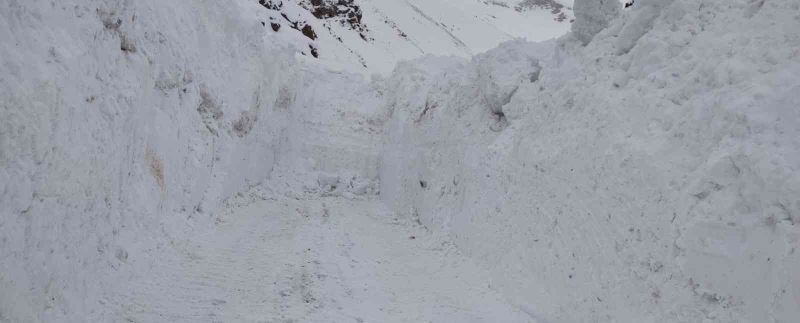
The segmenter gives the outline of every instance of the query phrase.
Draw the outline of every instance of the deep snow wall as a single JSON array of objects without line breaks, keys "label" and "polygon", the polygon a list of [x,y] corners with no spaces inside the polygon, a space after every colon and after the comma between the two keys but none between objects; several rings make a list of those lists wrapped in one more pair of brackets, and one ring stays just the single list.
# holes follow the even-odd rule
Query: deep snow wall
[{"label": "deep snow wall", "polygon": [[495,280],[491,282],[533,317],[543,322],[795,322],[800,315],[800,128],[800,2],[794,1],[701,0],[639,1],[629,10],[604,10],[604,1],[575,1],[576,17],[594,16],[593,22],[576,23],[573,33],[552,44],[508,43],[469,62],[426,60],[400,66],[388,81],[387,106],[392,116],[387,124],[381,174],[381,197],[390,207],[416,218],[431,229],[447,232],[460,248],[493,271]]},{"label": "deep snow wall", "polygon": [[[306,67],[294,60],[297,49],[268,35],[265,10],[254,1],[213,1],[107,0],[85,1],[1,0],[0,5],[0,257],[0,322],[107,322],[123,320],[128,312],[141,310],[128,300],[118,298],[128,277],[147,275],[152,263],[165,256],[191,256],[190,241],[194,226],[213,225],[216,211],[225,199],[256,184],[268,183],[293,194],[374,194],[377,171],[377,130],[383,116],[368,109],[379,96],[367,83],[345,74],[334,74]],[[337,153],[327,146],[332,141],[359,153]],[[342,102],[341,93],[350,93],[351,102]],[[355,157],[363,163],[349,163]]]},{"label": "deep snow wall", "polygon": [[513,41],[470,61],[453,58],[430,58],[401,64],[388,80],[368,83],[355,76],[327,72],[295,61],[298,49],[266,32],[268,15],[253,1],[88,1],[0,0],[0,257],[0,322],[114,322],[142,309],[119,294],[129,277],[152,275],[151,265],[162,256],[191,256],[193,228],[215,224],[215,213],[228,197],[255,184],[294,196],[380,194],[389,206],[448,236],[495,275],[492,283],[525,311],[542,322],[794,322],[800,315],[800,229],[799,128],[800,84],[800,3],[788,0],[639,1],[631,10],[613,10],[607,1],[576,1],[576,16],[588,19],[562,40],[538,44]]}]

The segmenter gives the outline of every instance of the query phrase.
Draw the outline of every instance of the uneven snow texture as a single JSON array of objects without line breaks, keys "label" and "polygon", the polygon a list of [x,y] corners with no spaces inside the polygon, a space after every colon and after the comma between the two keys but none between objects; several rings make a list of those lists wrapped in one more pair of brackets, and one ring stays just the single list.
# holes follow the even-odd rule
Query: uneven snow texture
[{"label": "uneven snow texture", "polygon": [[[543,322],[796,322],[800,316],[800,131],[800,7],[797,1],[643,0],[611,21],[601,2],[577,0],[575,32],[554,44],[509,43],[469,62],[443,62],[431,59],[401,66],[389,80],[388,106],[391,112],[380,176],[382,197],[391,208],[418,218],[431,229],[448,231],[458,246],[494,272],[494,278],[506,295]],[[508,65],[502,80],[484,71]],[[503,98],[511,93],[499,110],[493,98]],[[593,20],[580,23],[588,14]]]},{"label": "uneven snow texture", "polygon": [[572,35],[584,44],[588,44],[597,33],[608,26],[609,22],[619,14],[620,10],[619,0],[575,0],[575,6],[576,20],[572,27]]},{"label": "uneven snow texture", "polygon": [[[220,211],[235,206],[237,193],[253,187],[294,200],[332,196],[353,199],[378,193],[391,210],[427,227],[488,271],[491,285],[534,321],[543,322],[796,322],[800,314],[800,141],[800,2],[789,0],[640,0],[628,10],[615,10],[591,1],[576,1],[576,17],[587,19],[563,39],[536,44],[516,40],[472,59],[432,57],[400,64],[391,76],[366,82],[359,76],[325,71],[298,54],[307,47],[270,31],[266,12],[256,1],[64,0],[0,0],[0,283],[0,322],[113,322],[141,316],[158,320],[168,311],[118,297],[145,298],[135,284],[193,263],[158,259],[167,255],[202,256],[193,250],[223,250],[248,231],[214,231],[228,220]],[[179,287],[227,294],[251,273],[238,269],[243,276],[228,276],[224,271]],[[240,312],[227,312],[232,321],[256,321]],[[232,281],[228,286],[204,286],[215,277]],[[212,231],[224,246],[201,242]],[[233,254],[231,262],[244,265],[247,254]],[[474,304],[466,297],[453,304]]]},{"label": "uneven snow texture", "polygon": [[[183,239],[193,226],[211,222],[223,199],[273,177],[279,187],[292,186],[296,195],[374,194],[377,169],[376,124],[380,118],[370,85],[346,75],[306,71],[292,58],[296,50],[273,40],[260,24],[258,4],[251,1],[88,1],[2,0],[0,8],[0,230],[0,322],[111,322],[123,317],[103,300],[117,292],[121,282],[135,277],[156,260],[149,256]],[[338,140],[343,151],[353,154],[334,154],[323,142]],[[353,122],[348,128],[328,126],[338,120]],[[313,164],[297,172],[283,166]],[[300,173],[306,177],[286,179],[290,173]],[[368,109],[350,107],[363,102]],[[304,141],[324,138],[313,145]]]}]

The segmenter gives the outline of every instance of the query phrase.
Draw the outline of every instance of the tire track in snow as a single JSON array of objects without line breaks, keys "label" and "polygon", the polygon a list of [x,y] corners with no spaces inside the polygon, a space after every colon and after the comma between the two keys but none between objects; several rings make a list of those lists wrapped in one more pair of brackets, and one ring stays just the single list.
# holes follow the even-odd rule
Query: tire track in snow
[{"label": "tire track in snow", "polygon": [[152,267],[130,280],[127,288],[106,296],[116,316],[130,322],[418,322],[424,321],[447,322],[531,322],[530,316],[505,302],[500,295],[489,287],[488,275],[448,244],[419,227],[406,225],[390,216],[377,201],[356,201],[339,198],[327,198],[313,201],[259,201],[221,215],[219,224],[201,230],[184,241],[178,241],[155,255]]}]

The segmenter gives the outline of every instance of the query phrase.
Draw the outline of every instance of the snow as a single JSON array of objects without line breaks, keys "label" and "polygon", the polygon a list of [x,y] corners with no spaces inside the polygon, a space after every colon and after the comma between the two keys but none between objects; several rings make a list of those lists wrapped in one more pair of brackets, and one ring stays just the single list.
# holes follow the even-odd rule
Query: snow
[{"label": "snow", "polygon": [[[289,27],[274,33],[269,23],[280,15],[248,0],[216,1],[0,1],[0,322],[272,322],[795,322],[800,315],[800,175],[800,36],[800,4],[792,0],[640,0],[624,11],[608,2],[576,1],[572,32],[554,41],[569,25],[538,17],[542,10],[520,12],[488,1],[361,1],[375,43],[366,43],[354,32],[331,25],[341,44],[310,13],[286,0],[285,8],[314,27],[319,37],[314,43]],[[409,41],[384,37],[396,32],[386,17],[407,34]],[[311,57],[309,44],[319,45],[320,59]]]},{"label": "snow", "polygon": [[[790,1],[769,1],[756,10],[746,1],[675,1],[641,1],[594,36],[585,49],[582,37],[574,34],[554,44],[509,43],[468,62],[442,70],[400,67],[390,83],[398,89],[388,102],[394,112],[388,126],[381,177],[381,197],[393,209],[420,217],[422,223],[436,231],[449,232],[456,245],[492,271],[501,290],[518,305],[534,309],[550,322],[618,322],[793,322],[799,317],[797,236],[799,147],[798,90],[798,5]],[[486,104],[481,97],[505,97],[508,87],[484,86],[496,79],[481,72],[487,61],[503,66],[516,62],[517,76],[503,71],[508,80],[522,80],[502,110],[505,121],[498,117],[496,105]],[[537,69],[523,63],[537,60],[542,69],[536,82],[526,82],[523,76]],[[436,102],[436,109],[428,109],[420,123],[421,102]],[[576,17],[583,16],[576,2]],[[578,33],[586,32],[576,23]],[[415,184],[424,179],[426,187]]]},{"label": "snow", "polygon": [[[562,35],[569,31],[572,13],[568,6],[561,11],[566,18],[561,22],[554,19],[558,16],[547,9],[535,7],[528,10],[516,11],[514,1],[452,0],[373,0],[356,2],[363,13],[362,23],[368,30],[362,34],[368,39],[363,39],[360,32],[352,30],[349,25],[315,18],[308,11],[297,5],[298,1],[284,0],[281,12],[306,22],[315,30],[319,38],[311,41],[296,30],[285,28],[276,33],[277,37],[296,44],[308,56],[307,42],[318,48],[321,56],[315,62],[330,69],[369,75],[375,74],[388,75],[399,61],[414,59],[428,54],[439,55],[450,55],[467,58],[495,47],[502,42],[522,38],[533,41],[552,39]],[[274,21],[285,23],[279,12],[264,10]]]},{"label": "snow", "polygon": [[584,44],[589,43],[596,34],[607,27],[610,21],[614,19],[621,11],[618,1],[614,0],[578,0],[575,4],[576,20],[572,27],[572,35]]},{"label": "snow", "polygon": [[[1,39],[0,120],[0,286],[0,321],[25,322],[69,322],[118,320],[123,318],[108,311],[106,296],[125,290],[124,281],[159,262],[158,253],[173,246],[170,236],[184,244],[192,227],[211,221],[225,199],[273,177],[274,186],[291,186],[295,195],[323,194],[317,179],[321,174],[337,177],[348,183],[331,194],[368,194],[377,166],[349,165],[349,160],[370,156],[369,142],[376,137],[368,135],[372,113],[380,113],[368,84],[354,81],[352,75],[327,73],[317,86],[303,85],[316,77],[294,58],[296,50],[291,43],[273,41],[260,22],[263,9],[250,1],[171,3],[156,0],[131,2],[103,1],[62,1],[55,5],[48,1],[0,2]],[[327,102],[336,106],[363,93],[363,107],[337,106],[347,112],[340,113],[314,100],[328,100],[316,90],[353,94],[349,97]],[[322,136],[358,153],[350,156],[336,155],[305,140]],[[283,165],[313,161],[315,166],[303,169],[304,177],[280,180],[292,172],[283,170]],[[353,126],[343,129],[326,124],[344,118]]]},{"label": "snow", "polygon": [[434,322],[454,320],[460,322],[488,322],[499,316],[508,322],[528,322],[528,316],[505,302],[500,294],[490,288],[491,281],[486,272],[461,255],[450,244],[437,238],[418,226],[410,226],[392,217],[378,201],[331,198],[304,200],[283,197],[274,199],[239,198],[245,206],[226,210],[219,217],[216,225],[196,228],[187,236],[188,241],[174,240],[175,246],[157,253],[159,262],[148,268],[142,268],[141,275],[127,277],[119,292],[108,294],[104,300],[111,314],[99,320],[111,321],[118,317],[138,322],[187,322],[210,321],[258,322],[262,321],[321,322]]}]

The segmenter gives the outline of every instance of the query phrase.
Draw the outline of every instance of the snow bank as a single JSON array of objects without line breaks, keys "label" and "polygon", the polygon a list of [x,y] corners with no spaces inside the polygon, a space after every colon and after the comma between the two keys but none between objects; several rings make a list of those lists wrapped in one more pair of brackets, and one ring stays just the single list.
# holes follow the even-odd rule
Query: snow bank
[{"label": "snow bank", "polygon": [[[214,214],[225,198],[264,181],[285,184],[284,174],[301,173],[315,178],[295,181],[307,185],[305,194],[366,194],[374,191],[378,152],[368,135],[381,116],[368,108],[378,95],[364,82],[351,83],[352,76],[323,73],[300,66],[293,57],[297,51],[269,30],[264,11],[255,1],[93,1],[1,1],[0,11],[0,235],[0,322],[103,322],[121,320],[125,311],[135,311],[135,304],[108,303],[129,277],[146,274],[162,249],[181,249],[196,227],[213,223]],[[315,177],[322,175],[348,181],[339,191],[324,187]],[[359,153],[333,153],[328,143],[337,141]],[[349,92],[349,97],[318,103]],[[330,126],[342,119],[354,124]],[[307,168],[298,172],[284,165]],[[337,116],[314,114],[324,110]],[[317,79],[316,87],[305,84]]]},{"label": "snow bank", "polygon": [[589,43],[596,34],[608,26],[610,21],[617,17],[620,11],[620,5],[618,0],[578,0],[574,3],[576,18],[575,22],[572,26],[572,36],[584,44]]},{"label": "snow bank", "polygon": [[[381,197],[396,210],[418,218],[425,226],[448,233],[458,246],[495,272],[495,284],[528,313],[544,322],[794,322],[800,315],[800,184],[800,78],[800,5],[795,1],[654,1],[640,1],[613,20],[601,2],[577,1],[574,33],[555,44],[508,43],[469,62],[437,62],[435,58],[399,67],[388,82],[395,91],[386,98],[392,116],[387,126],[381,174]],[[487,66],[509,66],[503,80],[484,72]]]},{"label": "snow bank", "polygon": [[790,0],[638,1],[630,10],[614,10],[608,2],[575,1],[577,22],[570,37],[544,43],[511,42],[471,60],[435,56],[400,64],[391,77],[367,82],[356,76],[323,71],[295,53],[305,51],[308,44],[270,28],[270,13],[253,1],[59,1],[0,2],[0,282],[0,321],[117,321],[141,307],[118,293],[130,278],[159,274],[153,264],[166,254],[197,258],[191,241],[220,219],[215,214],[228,197],[255,185],[296,198],[326,195],[349,197],[380,192],[387,205],[449,238],[494,274],[491,283],[532,317],[543,322],[791,322],[800,316],[800,199],[800,80],[800,5]]}]

